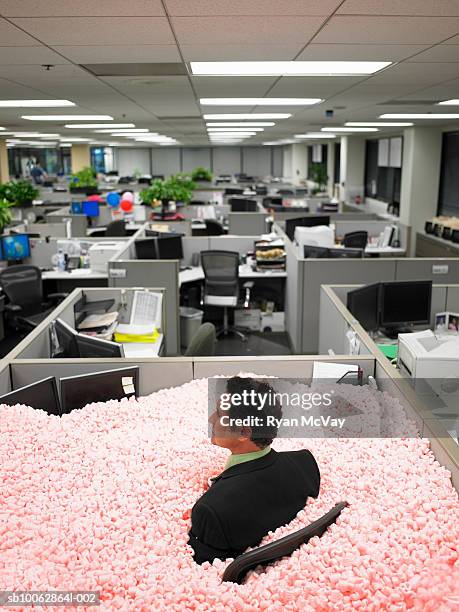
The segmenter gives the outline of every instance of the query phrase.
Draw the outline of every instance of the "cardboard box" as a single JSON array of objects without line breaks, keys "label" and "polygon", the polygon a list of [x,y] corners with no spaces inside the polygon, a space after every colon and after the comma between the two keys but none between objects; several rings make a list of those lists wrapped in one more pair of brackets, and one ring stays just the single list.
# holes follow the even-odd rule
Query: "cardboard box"
[{"label": "cardboard box", "polygon": [[260,309],[239,309],[235,310],[234,317],[234,326],[244,328],[253,331],[259,331],[261,324],[261,313]]},{"label": "cardboard box", "polygon": [[274,312],[269,314],[267,313],[261,313],[261,331],[285,332],[285,312]]}]

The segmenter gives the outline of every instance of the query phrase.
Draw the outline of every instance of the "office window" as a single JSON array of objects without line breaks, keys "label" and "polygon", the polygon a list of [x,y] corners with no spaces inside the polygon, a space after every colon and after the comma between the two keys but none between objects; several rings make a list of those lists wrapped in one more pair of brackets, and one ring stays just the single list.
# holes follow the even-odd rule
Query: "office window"
[{"label": "office window", "polygon": [[327,168],[327,145],[320,144],[316,145],[308,146],[308,179],[312,181],[321,182],[316,179],[321,178],[326,184]]},{"label": "office window", "polygon": [[443,135],[441,163],[440,186],[438,206],[438,214],[459,216],[459,132],[448,132]]},{"label": "office window", "polygon": [[365,169],[365,196],[383,201],[392,204],[400,204],[401,176],[402,155],[403,141],[401,136],[388,139],[366,140],[366,146]]},{"label": "office window", "polygon": [[341,144],[339,143],[334,143],[334,184],[339,184],[340,182],[340,162]]}]

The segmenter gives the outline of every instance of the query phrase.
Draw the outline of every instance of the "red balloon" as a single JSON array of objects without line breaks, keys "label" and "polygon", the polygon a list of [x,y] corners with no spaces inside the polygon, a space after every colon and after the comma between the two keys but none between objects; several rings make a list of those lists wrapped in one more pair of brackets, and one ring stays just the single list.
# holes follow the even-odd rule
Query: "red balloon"
[{"label": "red balloon", "polygon": [[121,209],[125,212],[131,212],[133,209],[133,204],[131,201],[127,200],[122,200],[120,204]]}]

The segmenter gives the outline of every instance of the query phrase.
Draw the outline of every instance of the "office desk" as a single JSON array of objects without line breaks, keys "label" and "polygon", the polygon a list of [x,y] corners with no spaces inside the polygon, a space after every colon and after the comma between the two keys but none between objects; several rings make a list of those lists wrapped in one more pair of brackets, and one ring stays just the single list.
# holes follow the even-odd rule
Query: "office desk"
[{"label": "office desk", "polygon": [[[271,278],[287,278],[287,271],[269,271],[263,272],[253,271],[249,264],[243,264],[239,266],[239,279],[260,279],[267,280]],[[204,280],[205,276],[202,267],[194,267],[190,270],[186,270],[179,272],[179,284],[181,287],[182,284]]]},{"label": "office desk", "polygon": [[69,272],[62,272],[55,270],[42,272],[42,278],[44,285],[44,291],[45,295],[55,292],[63,292],[68,293],[78,287],[104,287],[108,286],[108,273],[96,272],[85,269],[79,269]]},{"label": "office desk", "polygon": [[164,336],[162,332],[155,343],[122,343],[125,358],[159,358],[161,355]]}]

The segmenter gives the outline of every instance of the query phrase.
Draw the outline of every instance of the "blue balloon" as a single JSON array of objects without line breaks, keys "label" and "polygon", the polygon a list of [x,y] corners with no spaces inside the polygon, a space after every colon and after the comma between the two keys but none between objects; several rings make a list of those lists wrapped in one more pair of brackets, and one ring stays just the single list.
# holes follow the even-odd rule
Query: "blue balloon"
[{"label": "blue balloon", "polygon": [[115,207],[119,205],[121,199],[118,193],[114,192],[110,192],[107,196],[106,201],[107,199],[107,204],[112,207]]}]

